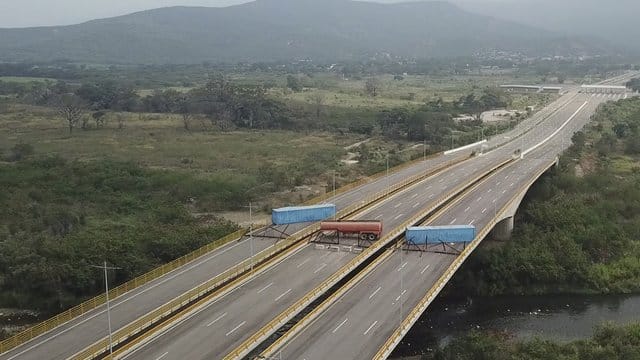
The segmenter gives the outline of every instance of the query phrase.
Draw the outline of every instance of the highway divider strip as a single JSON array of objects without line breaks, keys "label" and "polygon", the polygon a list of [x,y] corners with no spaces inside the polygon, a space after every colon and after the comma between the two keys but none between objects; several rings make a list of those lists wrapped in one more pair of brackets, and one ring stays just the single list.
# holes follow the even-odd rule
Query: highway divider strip
[{"label": "highway divider strip", "polygon": [[[117,346],[137,336],[142,332],[147,331],[156,324],[173,315],[219,288],[250,271],[251,267],[273,258],[279,253],[308,237],[319,230],[319,224],[314,224],[300,231],[286,239],[277,243],[273,246],[260,252],[253,260],[247,259],[215,277],[152,311],[113,333],[113,346]],[[376,194],[359,203],[357,203],[338,212],[336,218],[342,218],[370,205],[404,188],[469,159],[465,156],[457,158],[442,164],[426,172],[418,174]],[[89,346],[73,356],[74,359],[86,359],[98,357],[109,350],[109,339],[106,337]],[[251,277],[244,279],[248,281]]]},{"label": "highway divider strip", "polygon": [[[302,319],[294,325],[265,350],[261,352],[260,356],[264,358],[268,358],[272,356],[286,343],[292,339],[300,332],[314,321],[340,298],[355,286],[371,272],[377,266],[385,261],[394,252],[392,247],[366,267],[339,289],[322,302],[322,303],[312,310]],[[467,194],[473,191],[484,183],[482,181],[464,190],[457,196],[455,200],[438,210],[422,223],[428,224],[455,205]]]},{"label": "highway divider strip", "polygon": [[426,309],[441,291],[474,250],[478,247],[481,242],[499,222],[497,219],[501,219],[517,199],[519,194],[526,190],[543,174],[556,162],[554,161],[537,173],[537,175],[524,185],[515,193],[514,197],[501,208],[497,216],[480,231],[472,243],[467,247],[462,252],[447,269],[443,275],[441,276],[413,310],[408,315],[376,354],[373,359],[378,360],[386,359],[419,318]]},{"label": "highway divider strip", "polygon": [[371,256],[379,251],[404,232],[407,226],[414,224],[435,211],[470,186],[500,168],[510,163],[515,160],[510,158],[497,165],[492,167],[471,181],[460,185],[446,194],[431,205],[425,208],[417,215],[406,221],[379,240],[333,274],[322,283],[299,300],[286,310],[277,316],[270,322],[235,349],[224,358],[225,360],[240,359],[245,356],[258,345],[322,295],[358,267]]},{"label": "highway divider strip", "polygon": [[[159,278],[192,261],[243,236],[247,230],[242,229],[225,236],[196,250],[122,284],[114,288],[109,291],[109,299],[112,301],[118,297],[139,287]],[[31,327],[11,337],[0,342],[0,354],[10,350],[82,315],[97,308],[106,303],[106,295],[103,293]]]},{"label": "highway divider strip", "polygon": [[[242,238],[246,233],[248,229],[242,229],[227,235],[191,252],[111,289],[109,293],[109,298],[112,302],[117,298],[165,275],[235,240]],[[19,333],[0,342],[0,354],[4,353],[54,329],[105,304],[106,300],[106,294],[101,294],[24,330]],[[357,187],[371,182],[386,175],[386,172],[380,172],[372,176],[342,187],[336,191],[337,195]],[[389,170],[390,174],[412,166],[424,160],[420,158],[397,166]],[[319,203],[332,196],[331,192],[305,202],[305,204],[314,204]],[[465,159],[455,159],[451,162],[444,163],[443,169],[457,163]],[[261,222],[253,225],[260,227],[269,225]],[[439,153],[431,155],[428,159],[442,155]]]},{"label": "highway divider strip", "polygon": [[[335,191],[335,195],[339,195],[360,186],[368,184],[386,176],[386,171],[382,171],[341,187]],[[420,158],[409,161],[396,166],[389,169],[389,174],[394,174],[404,169],[408,168],[426,160],[430,160],[439,156],[446,155],[441,152],[426,157],[426,159]],[[334,192],[326,192],[326,193],[306,201],[302,205],[314,205],[325,201],[334,196]]]}]

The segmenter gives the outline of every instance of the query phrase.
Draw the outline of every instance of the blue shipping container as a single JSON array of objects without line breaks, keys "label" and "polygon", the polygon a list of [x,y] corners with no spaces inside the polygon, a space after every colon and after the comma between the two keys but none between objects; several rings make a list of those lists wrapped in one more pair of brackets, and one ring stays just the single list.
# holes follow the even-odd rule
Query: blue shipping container
[{"label": "blue shipping container", "polygon": [[278,225],[320,221],[333,217],[336,213],[336,206],[333,204],[324,204],[320,205],[310,206],[290,207],[282,208],[272,210],[272,220],[273,224]]},{"label": "blue shipping container", "polygon": [[473,241],[476,235],[476,230],[475,226],[465,225],[456,225],[452,226],[437,226],[415,227],[408,227],[406,231],[405,236],[408,242],[420,245],[445,242],[446,243],[467,243]]}]

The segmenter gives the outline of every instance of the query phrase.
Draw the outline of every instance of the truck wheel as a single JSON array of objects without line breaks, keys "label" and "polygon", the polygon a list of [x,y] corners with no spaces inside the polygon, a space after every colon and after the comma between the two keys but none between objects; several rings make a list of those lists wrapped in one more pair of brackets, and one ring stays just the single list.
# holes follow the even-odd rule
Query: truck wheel
[{"label": "truck wheel", "polygon": [[367,234],[365,233],[361,233],[359,236],[361,240],[367,240]]},{"label": "truck wheel", "polygon": [[368,234],[368,239],[369,241],[373,241],[377,240],[377,236],[374,234]]}]

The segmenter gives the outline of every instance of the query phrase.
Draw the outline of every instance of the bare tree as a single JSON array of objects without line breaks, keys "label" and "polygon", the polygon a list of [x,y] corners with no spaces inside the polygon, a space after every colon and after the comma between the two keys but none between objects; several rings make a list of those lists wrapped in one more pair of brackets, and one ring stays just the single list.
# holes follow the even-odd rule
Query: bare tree
[{"label": "bare tree", "polygon": [[79,97],[74,94],[65,94],[60,96],[57,102],[57,111],[66,121],[71,135],[74,129],[82,118],[84,114],[85,110],[85,105]]},{"label": "bare tree", "polygon": [[326,100],[326,96],[322,93],[318,92],[315,92],[308,97],[308,99],[314,106],[315,111],[317,120],[318,119],[320,119],[320,116],[324,105]]},{"label": "bare tree", "polygon": [[380,83],[378,79],[374,77],[373,77],[366,79],[365,86],[365,90],[367,94],[373,97],[377,96],[379,91]]},{"label": "bare tree", "polygon": [[122,114],[117,114],[116,119],[118,124],[118,128],[119,130],[123,130],[125,127],[126,123],[126,119],[124,115]]},{"label": "bare tree", "polygon": [[183,122],[183,126],[186,131],[190,131],[190,121],[193,115],[192,110],[193,107],[190,99],[188,95],[182,95],[176,100],[175,109],[182,117]]}]

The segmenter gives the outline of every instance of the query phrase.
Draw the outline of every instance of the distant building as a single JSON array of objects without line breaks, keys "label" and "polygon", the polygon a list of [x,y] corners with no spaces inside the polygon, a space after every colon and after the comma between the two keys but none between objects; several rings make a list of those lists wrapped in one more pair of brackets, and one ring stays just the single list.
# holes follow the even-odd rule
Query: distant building
[{"label": "distant building", "polygon": [[602,85],[582,85],[581,90],[582,93],[593,93],[616,94],[624,94],[629,90],[624,86]]},{"label": "distant building", "polygon": [[552,93],[556,94],[561,93],[563,89],[562,87],[552,86],[528,85],[502,85],[499,87],[508,92],[519,93]]}]

